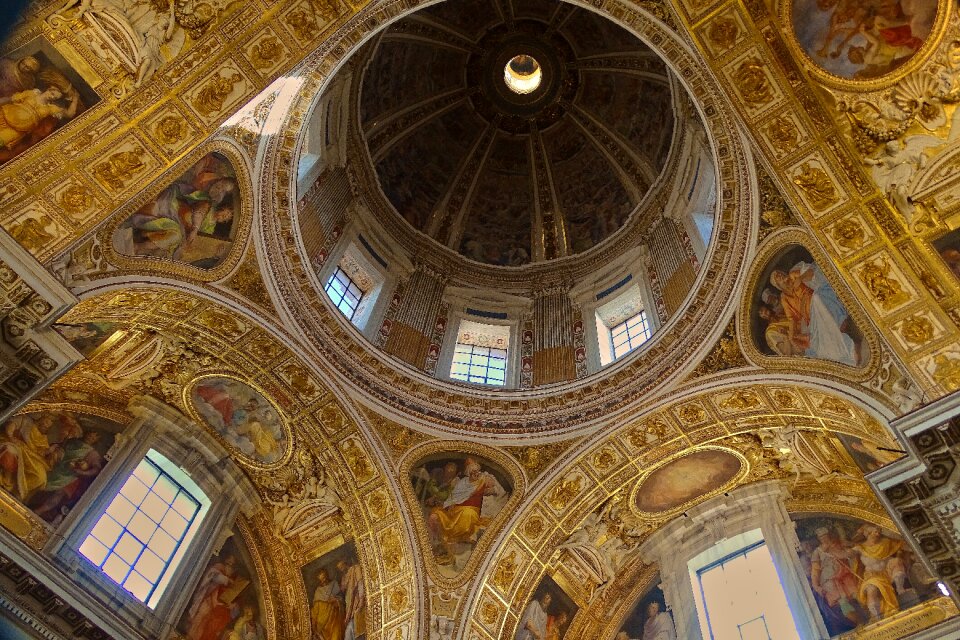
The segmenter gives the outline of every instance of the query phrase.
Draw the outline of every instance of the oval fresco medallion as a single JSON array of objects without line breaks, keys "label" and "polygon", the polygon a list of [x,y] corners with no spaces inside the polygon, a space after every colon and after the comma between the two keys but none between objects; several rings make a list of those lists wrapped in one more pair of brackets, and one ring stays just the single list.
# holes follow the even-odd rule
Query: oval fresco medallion
[{"label": "oval fresco medallion", "polygon": [[655,470],[640,482],[634,494],[634,505],[639,511],[647,513],[660,513],[667,512],[689,503],[726,485],[735,479],[740,473],[743,467],[741,460],[738,456],[724,450],[716,449],[708,449],[695,452],[672,461]]},{"label": "oval fresco medallion", "polygon": [[791,4],[791,18],[794,34],[801,49],[819,69],[833,76],[852,81],[871,80],[889,74],[912,59],[931,36],[937,20],[938,3],[934,0],[793,0]]},{"label": "oval fresco medallion", "polygon": [[195,381],[189,391],[189,404],[200,418],[217,433],[226,444],[248,459],[264,465],[275,464],[284,458],[288,445],[288,439],[281,414],[263,394],[240,380],[222,376],[209,376]]}]

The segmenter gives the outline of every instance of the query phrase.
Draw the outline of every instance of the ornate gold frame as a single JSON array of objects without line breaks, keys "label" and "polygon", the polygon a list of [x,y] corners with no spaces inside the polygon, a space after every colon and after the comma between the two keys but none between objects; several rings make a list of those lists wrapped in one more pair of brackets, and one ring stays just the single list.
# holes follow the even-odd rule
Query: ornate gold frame
[{"label": "ornate gold frame", "polygon": [[[875,331],[873,322],[861,309],[857,298],[850,293],[846,285],[837,275],[832,260],[821,251],[806,232],[797,227],[790,227],[773,233],[761,243],[751,267],[736,315],[737,331],[743,353],[750,362],[765,369],[798,371],[811,370],[827,374],[851,382],[860,382],[872,378],[880,364],[881,344]],[[821,359],[787,356],[770,356],[761,352],[755,345],[750,316],[753,293],[759,284],[760,275],[774,255],[791,244],[800,245],[809,252],[855,321],[870,349],[870,360],[862,367],[853,367]]]},{"label": "ornate gold frame", "polygon": [[792,16],[792,8],[795,0],[780,0],[775,12],[783,26],[781,31],[794,58],[817,79],[830,86],[843,90],[864,92],[886,88],[896,84],[905,77],[923,66],[932,53],[937,50],[949,24],[949,15],[952,9],[950,0],[941,0],[938,4],[937,13],[929,35],[919,50],[905,63],[880,77],[867,80],[854,80],[841,77],[823,69],[809,56],[797,39]]},{"label": "ornate gold frame", "polygon": [[[286,464],[295,449],[292,431],[289,424],[289,416],[281,409],[277,405],[268,392],[258,385],[230,372],[208,372],[197,376],[184,385],[182,391],[182,403],[192,419],[209,433],[240,463],[247,467],[260,471],[268,471],[276,469]],[[201,381],[209,378],[225,378],[237,381],[258,392],[280,416],[285,439],[285,450],[278,461],[268,464],[261,463],[247,456],[228,443],[202,416],[193,404],[192,391]]]},{"label": "ornate gold frame", "polygon": [[[643,520],[657,523],[664,522],[694,506],[739,485],[750,473],[751,465],[745,456],[735,449],[728,447],[711,444],[684,448],[678,453],[670,456],[644,473],[635,482],[629,493],[629,507],[632,512]],[[740,462],[740,468],[735,476],[718,487],[691,499],[669,510],[653,513],[645,512],[636,508],[636,496],[643,484],[653,473],[675,461],[694,453],[709,450],[719,451],[735,456]]]},{"label": "ornate gold frame", "polygon": [[[509,455],[492,447],[472,442],[431,441],[413,448],[404,455],[399,466],[399,482],[403,496],[411,517],[427,571],[432,581],[447,589],[455,589],[471,581],[494,539],[514,512],[525,494],[526,486],[525,476],[517,462]],[[513,485],[512,493],[508,501],[487,528],[476,545],[462,571],[454,579],[441,575],[430,546],[429,536],[424,521],[419,512],[420,508],[408,477],[413,467],[425,457],[437,453],[477,455],[498,464],[511,478]]]},{"label": "ornate gold frame", "polygon": [[[226,140],[218,139],[199,146],[170,167],[147,187],[128,200],[124,206],[116,212],[98,234],[100,245],[108,262],[120,268],[139,274],[158,274],[206,282],[212,282],[224,279],[239,264],[248,241],[252,224],[252,209],[253,187],[247,162],[239,149]],[[226,156],[234,167],[240,192],[240,203],[233,244],[223,262],[214,268],[207,270],[171,260],[148,257],[133,257],[120,254],[113,248],[113,236],[118,226],[139,209],[153,199],[183,173],[206,155],[215,151]]]}]

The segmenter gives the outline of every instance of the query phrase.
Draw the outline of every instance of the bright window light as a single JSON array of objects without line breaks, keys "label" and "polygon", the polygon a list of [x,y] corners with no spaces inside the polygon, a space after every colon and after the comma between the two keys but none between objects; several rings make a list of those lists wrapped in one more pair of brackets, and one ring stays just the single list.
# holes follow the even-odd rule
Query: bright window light
[{"label": "bright window light", "polygon": [[325,286],[325,290],[333,303],[344,315],[347,319],[352,321],[363,297],[363,292],[355,282],[344,272],[342,268],[338,267]]},{"label": "bright window light", "polygon": [[496,386],[504,386],[507,355],[506,349],[479,346],[469,344],[457,343],[450,374],[453,379],[474,383]]},{"label": "bright window light", "polygon": [[209,501],[185,474],[161,455],[151,450],[128,478],[80,546],[80,552],[107,576],[149,607],[154,608],[209,505]]},{"label": "bright window light", "polygon": [[770,552],[763,540],[697,570],[696,575],[703,606],[701,614],[701,628],[706,631],[703,637],[715,640],[800,640],[785,594]]},{"label": "bright window light", "polygon": [[610,330],[614,359],[617,359],[644,343],[651,337],[651,331],[645,311],[641,311],[614,327]]}]

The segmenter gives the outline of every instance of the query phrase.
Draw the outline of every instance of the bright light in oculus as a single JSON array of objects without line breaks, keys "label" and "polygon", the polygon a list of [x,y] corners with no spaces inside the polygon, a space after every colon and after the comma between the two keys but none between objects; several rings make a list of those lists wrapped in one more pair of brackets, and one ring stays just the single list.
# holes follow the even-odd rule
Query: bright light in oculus
[{"label": "bright light in oculus", "polygon": [[542,70],[539,64],[532,56],[522,54],[516,56],[509,60],[504,69],[504,81],[511,91],[523,95],[531,93],[539,87],[542,79]]}]

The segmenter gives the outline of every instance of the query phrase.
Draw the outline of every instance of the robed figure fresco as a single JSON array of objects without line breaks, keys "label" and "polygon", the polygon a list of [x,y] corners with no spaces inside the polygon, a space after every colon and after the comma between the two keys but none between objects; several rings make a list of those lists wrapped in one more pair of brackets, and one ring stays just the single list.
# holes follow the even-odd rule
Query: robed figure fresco
[{"label": "robed figure fresco", "polygon": [[828,360],[851,366],[862,366],[870,356],[860,333],[836,292],[805,248],[794,245],[782,252],[767,265],[754,297],[752,325],[758,348],[769,355],[804,357]]},{"label": "robed figure fresco", "polygon": [[303,567],[302,572],[310,602],[311,640],[362,640],[366,638],[366,589],[361,567],[353,543],[347,543]]},{"label": "robed figure fresco", "polygon": [[545,575],[542,579],[530,601],[524,609],[518,625],[514,640],[562,640],[578,608],[574,603],[549,575]]},{"label": "robed figure fresco", "polygon": [[0,426],[0,486],[49,523],[57,525],[76,504],[102,470],[106,463],[105,455],[121,426],[96,416],[56,411],[43,411],[13,416]]},{"label": "robed figure fresco", "polygon": [[247,557],[246,550],[235,534],[227,540],[220,552],[210,560],[177,626],[178,631],[189,640],[266,640],[260,613],[260,598],[256,590],[255,574]]},{"label": "robed figure fresco", "polygon": [[830,517],[799,518],[797,525],[801,546],[800,558],[805,569],[818,606],[831,636],[838,635],[903,611],[934,595],[933,580],[923,569],[900,537],[884,531],[878,526],[850,518]]},{"label": "robed figure fresco", "polygon": [[452,576],[460,571],[489,523],[503,508],[510,495],[508,477],[479,456],[460,456],[429,460],[414,469],[411,477],[415,492],[423,510],[434,556],[444,573]]},{"label": "robed figure fresco", "polygon": [[614,640],[677,640],[677,634],[672,614],[666,610],[664,595],[660,587],[655,585],[660,581],[657,577],[653,585],[638,601],[616,636]]},{"label": "robed figure fresco", "polygon": [[118,253],[128,256],[164,259],[187,264],[203,269],[212,269],[223,261],[232,246],[236,220],[240,210],[240,194],[234,168],[226,156],[215,152],[206,155],[151,201],[143,206],[119,225],[113,235],[113,246]]},{"label": "robed figure fresco", "polygon": [[99,100],[97,95],[68,64],[54,47],[40,37],[0,58],[0,166],[22,153],[45,138]]},{"label": "robed figure fresco", "polygon": [[194,407],[207,422],[232,446],[248,457],[265,464],[277,462],[284,453],[286,440],[280,415],[268,400],[259,392],[238,380],[222,377],[210,377],[202,380],[194,386],[191,395]]}]

